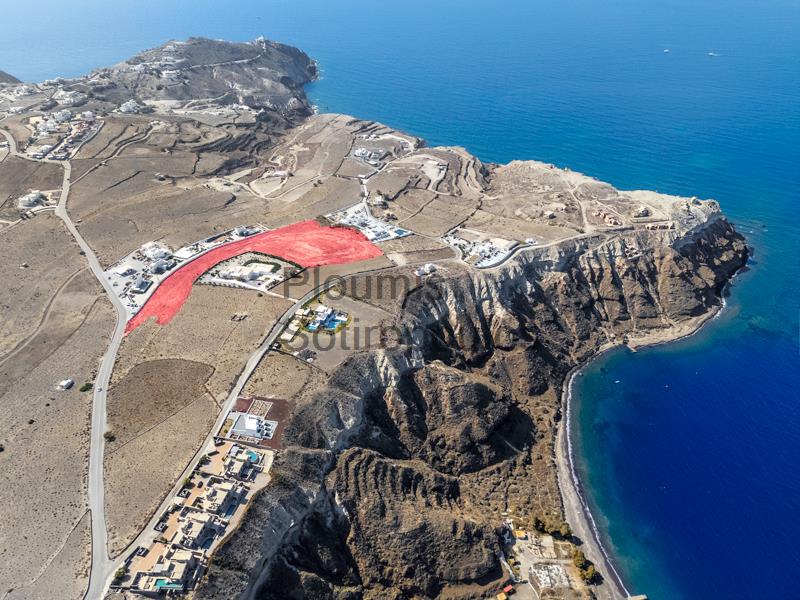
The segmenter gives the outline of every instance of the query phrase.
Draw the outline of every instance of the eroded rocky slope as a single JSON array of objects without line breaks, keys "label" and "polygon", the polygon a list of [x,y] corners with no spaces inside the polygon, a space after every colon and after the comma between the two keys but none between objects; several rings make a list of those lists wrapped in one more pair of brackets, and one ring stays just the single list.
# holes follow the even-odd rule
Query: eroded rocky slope
[{"label": "eroded rocky slope", "polygon": [[503,574],[498,529],[507,513],[523,524],[539,519],[564,520],[554,464],[554,433],[561,417],[560,392],[567,372],[604,347],[625,341],[668,339],[692,330],[719,306],[723,286],[747,259],[746,243],[712,204],[695,202],[706,214],[701,224],[669,231],[629,231],[605,241],[589,237],[522,253],[501,268],[479,272],[465,267],[444,277],[433,277],[400,299],[394,346],[353,356],[330,377],[327,388],[306,398],[287,431],[291,446],[276,458],[275,481],[255,502],[242,527],[218,553],[197,597],[218,598],[241,594],[248,598],[387,598],[482,597]]},{"label": "eroded rocky slope", "polygon": [[308,114],[310,108],[302,87],[317,76],[316,65],[305,53],[295,48],[260,38],[250,43],[234,43],[203,38],[191,38],[186,41],[169,43],[141,53],[123,63],[93,72],[86,81],[95,92],[117,102],[132,99],[149,102],[168,101],[201,103],[208,100],[220,105],[237,103],[252,107]]}]

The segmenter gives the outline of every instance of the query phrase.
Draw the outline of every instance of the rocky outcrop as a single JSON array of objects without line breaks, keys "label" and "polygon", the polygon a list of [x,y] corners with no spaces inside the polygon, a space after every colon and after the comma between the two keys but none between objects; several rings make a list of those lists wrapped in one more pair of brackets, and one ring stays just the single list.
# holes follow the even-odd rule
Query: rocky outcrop
[{"label": "rocky outcrop", "polygon": [[[278,455],[274,469],[278,480],[256,501],[241,530],[219,553],[196,597],[222,598],[220,590],[247,598],[483,598],[492,583],[503,577],[497,528],[509,512],[523,525],[536,518],[563,518],[553,458],[555,429],[560,418],[560,391],[568,371],[610,344],[660,335],[665,339],[695,325],[719,307],[723,287],[745,262],[748,253],[743,239],[712,205],[701,223],[671,231],[632,230],[607,238],[587,237],[520,254],[503,268],[487,271],[451,268],[447,277],[432,277],[403,297],[397,346],[354,356],[333,373],[326,389],[304,399],[286,432],[293,445]],[[304,467],[308,455],[317,457],[314,470]]]},{"label": "rocky outcrop", "polygon": [[72,81],[73,87],[95,99],[118,105],[131,99],[142,105],[164,104],[199,109],[210,106],[244,105],[254,110],[269,113],[262,118],[296,120],[310,115],[312,111],[303,86],[317,77],[317,65],[299,49],[260,38],[250,43],[238,43],[202,38],[191,38],[185,41],[174,41],[141,53],[126,61],[113,66],[96,70],[89,75]]},{"label": "rocky outcrop", "polygon": [[17,84],[22,82],[15,77],[1,70],[0,71],[0,84]]}]

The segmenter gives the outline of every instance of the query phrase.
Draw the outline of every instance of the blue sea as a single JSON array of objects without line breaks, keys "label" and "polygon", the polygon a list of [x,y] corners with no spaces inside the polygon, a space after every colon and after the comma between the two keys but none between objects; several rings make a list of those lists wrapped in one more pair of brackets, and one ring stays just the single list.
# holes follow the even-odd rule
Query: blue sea
[{"label": "blue sea", "polygon": [[626,189],[650,188],[669,193],[715,198],[755,249],[749,270],[735,279],[723,315],[690,339],[636,353],[616,351],[591,364],[576,382],[574,429],[579,471],[608,547],[612,549],[628,587],[657,600],[800,597],[796,581],[800,560],[800,344],[799,340],[800,236],[797,221],[800,181],[800,6],[799,0],[585,0],[480,2],[407,0],[390,4],[355,0],[267,1],[237,0],[22,2],[1,1],[0,68],[27,80],[78,74],[125,58],[142,48],[193,35],[245,40],[261,35],[301,47],[320,62],[323,78],[308,90],[320,109],[375,119],[426,138],[431,144],[463,145],[487,162],[533,158],[568,166]]}]

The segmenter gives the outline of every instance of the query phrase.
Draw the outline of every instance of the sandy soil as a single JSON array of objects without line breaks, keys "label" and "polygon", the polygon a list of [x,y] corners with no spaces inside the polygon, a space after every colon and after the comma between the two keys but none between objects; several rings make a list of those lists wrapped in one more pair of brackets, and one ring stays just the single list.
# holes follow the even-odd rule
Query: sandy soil
[{"label": "sandy soil", "polygon": [[304,215],[314,217],[331,213],[353,205],[361,199],[361,189],[359,181],[333,177],[329,177],[325,179],[315,179],[319,184],[312,183],[310,189],[300,198],[296,199],[290,196],[270,203],[271,210],[265,216],[265,222],[268,226],[275,227],[286,225],[297,221]]},{"label": "sandy soil", "polygon": [[165,421],[112,452],[106,452],[105,459],[106,510],[109,533],[110,552],[115,555],[121,552],[135,537],[168,492],[207,434],[217,415],[218,406],[209,395],[205,395],[175,413]]},{"label": "sandy soil", "polygon": [[[5,449],[0,454],[0,589],[20,589],[21,598],[34,598],[44,590],[64,589],[64,598],[75,596],[85,574],[85,538],[72,532],[86,511],[86,470],[88,459],[88,434],[91,393],[79,392],[78,387],[83,381],[91,381],[114,324],[114,313],[109,303],[103,299],[94,301],[100,291],[98,286],[80,295],[86,303],[74,302],[74,310],[86,318],[69,318],[69,322],[78,323],[71,336],[59,331],[57,340],[40,339],[45,345],[55,342],[56,348],[46,356],[31,361],[29,371],[23,375],[17,373],[0,399],[0,441]],[[70,391],[55,391],[55,382],[69,376],[78,383]],[[36,586],[29,593],[26,587],[34,582]],[[67,543],[71,549],[61,551]]]},{"label": "sandy soil", "polygon": [[293,398],[302,392],[305,387],[315,378],[321,378],[313,367],[291,356],[279,353],[270,352],[261,362],[248,381],[243,392],[243,396],[260,396],[267,397],[272,396],[289,399]]},{"label": "sandy soil", "polygon": [[499,237],[504,239],[522,241],[532,237],[542,242],[552,241],[578,234],[578,229],[565,226],[560,226],[558,220],[538,221],[530,221],[493,214],[483,210],[479,210],[465,222],[464,227],[482,232],[492,237]]},{"label": "sandy soil", "polygon": [[[79,524],[86,510],[85,474],[88,457],[88,424],[91,395],[78,389],[83,382],[91,381],[114,324],[114,314],[110,304],[102,296],[102,290],[86,267],[75,243],[55,216],[45,213],[0,232],[0,273],[5,284],[0,289],[0,378],[0,492],[0,590],[16,589],[18,598],[42,598],[57,585],[65,598],[79,596],[86,581],[87,523]],[[69,377],[77,384],[69,391],[56,391],[57,382]],[[48,170],[33,170],[27,180],[46,172],[59,185],[61,179]]]},{"label": "sandy soil", "polygon": [[86,590],[90,568],[90,550],[91,530],[90,515],[87,511],[76,525],[56,554],[38,577],[28,585],[14,590],[5,597],[8,600],[53,600],[53,589],[58,588],[58,597],[67,600],[77,600],[82,599]]},{"label": "sandy soil", "polygon": [[[107,426],[109,431],[113,433],[115,439],[106,445],[107,452],[112,452],[128,443],[133,439],[156,426],[206,393],[205,384],[213,372],[213,368],[207,364],[177,359],[164,359],[144,362],[136,365],[108,391],[107,412]],[[158,390],[158,394],[153,394],[152,390]]]},{"label": "sandy soil", "polygon": [[0,163],[0,218],[14,220],[19,217],[20,213],[15,199],[34,190],[47,190],[60,189],[64,172],[58,165],[36,163],[15,157],[10,157]]},{"label": "sandy soil", "polygon": [[448,245],[432,238],[415,235],[379,243],[379,245],[389,259],[398,266],[403,266],[409,264],[418,264],[451,259],[456,257],[456,252]]},{"label": "sandy soil", "polygon": [[[122,343],[113,377],[115,383],[137,364],[155,359],[173,358],[193,361],[210,365],[215,370],[207,384],[211,393],[221,402],[250,354],[257,348],[266,332],[283,312],[291,305],[290,301],[268,296],[261,296],[255,291],[204,285],[193,286],[191,294],[178,315],[165,327],[149,322],[128,335]],[[231,317],[237,313],[247,313],[248,317],[242,321],[232,321]]]},{"label": "sandy soil", "polygon": [[27,143],[28,140],[32,133],[32,129],[28,128],[23,122],[27,120],[28,116],[23,114],[23,115],[8,117],[3,121],[2,127],[11,133],[18,145]]},{"label": "sandy soil", "polygon": [[47,309],[48,304],[59,288],[73,275],[84,268],[84,262],[77,246],[59,219],[51,214],[43,213],[33,219],[5,229],[0,234],[0,273],[3,283],[0,287],[0,311],[4,317],[0,321],[0,357],[9,352],[17,345],[33,334],[38,327]]},{"label": "sandy soil", "polygon": [[[109,395],[109,424],[120,431],[120,439],[109,444],[105,457],[106,500],[110,542],[113,552],[122,551],[146,522],[196,451],[213,424],[220,406],[250,354],[257,348],[266,332],[292,302],[246,290],[201,285],[195,286],[179,314],[165,327],[150,321],[124,338],[112,379],[112,391]],[[232,321],[230,317],[236,313],[248,313],[245,321]]]},{"label": "sandy soil", "polygon": [[441,236],[454,227],[460,224],[469,218],[477,208],[477,203],[466,199],[452,196],[439,196],[424,204],[408,218],[402,220],[397,224],[411,229],[424,235],[435,236]]},{"label": "sandy soil", "polygon": [[300,299],[307,292],[324,284],[331,279],[346,278],[352,274],[384,269],[392,266],[392,262],[384,256],[379,256],[374,258],[345,264],[329,265],[305,270],[297,277],[287,281],[270,290],[288,298]]}]

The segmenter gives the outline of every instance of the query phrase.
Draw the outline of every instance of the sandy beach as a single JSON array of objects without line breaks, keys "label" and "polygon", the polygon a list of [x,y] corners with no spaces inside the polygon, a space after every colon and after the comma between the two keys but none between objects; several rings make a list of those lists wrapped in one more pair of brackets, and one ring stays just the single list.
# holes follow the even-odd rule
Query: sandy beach
[{"label": "sandy beach", "polygon": [[[571,391],[574,378],[580,371],[581,367],[570,372],[567,378],[562,398],[563,416],[557,433],[556,450],[556,461],[559,485],[566,518],[573,532],[584,543],[581,547],[587,558],[595,564],[604,577],[603,583],[595,587],[595,593],[599,600],[617,600],[626,598],[628,594],[612,561],[599,539],[599,535],[592,515],[580,491],[580,483],[574,468],[570,436],[571,404]],[[598,353],[593,360],[602,354]]]},{"label": "sandy beach", "polygon": [[[562,394],[562,412],[563,416],[558,428],[556,444],[556,462],[559,486],[566,518],[574,533],[584,543],[581,547],[587,557],[596,565],[604,578],[603,583],[593,588],[598,600],[620,600],[639,593],[646,593],[646,590],[628,590],[625,585],[612,557],[601,541],[596,522],[585,500],[581,484],[575,469],[571,437],[571,429],[572,387],[575,377],[579,375],[584,367],[620,344],[608,344],[600,349],[589,361],[570,371],[566,379]],[[722,305],[707,313],[677,326],[664,330],[651,331],[644,335],[630,340],[627,345],[634,351],[640,348],[675,342],[698,333],[705,324],[717,318],[725,307],[724,295]]]}]

